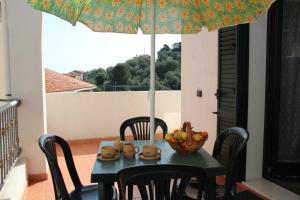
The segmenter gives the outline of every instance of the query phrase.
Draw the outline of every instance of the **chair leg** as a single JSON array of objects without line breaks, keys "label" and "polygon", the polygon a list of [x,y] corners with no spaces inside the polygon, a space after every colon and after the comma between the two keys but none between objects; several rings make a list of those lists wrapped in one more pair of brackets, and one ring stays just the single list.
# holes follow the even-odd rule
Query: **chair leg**
[{"label": "chair leg", "polygon": [[205,187],[205,199],[210,200],[215,200],[216,198],[216,181],[215,177],[211,177],[207,178],[207,179]]},{"label": "chair leg", "polygon": [[132,200],[133,198],[133,185],[128,185],[128,200]]}]

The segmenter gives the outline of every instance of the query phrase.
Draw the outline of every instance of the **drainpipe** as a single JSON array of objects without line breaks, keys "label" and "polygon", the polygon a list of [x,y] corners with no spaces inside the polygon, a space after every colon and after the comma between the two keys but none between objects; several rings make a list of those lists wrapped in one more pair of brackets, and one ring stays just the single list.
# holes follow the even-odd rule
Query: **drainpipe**
[{"label": "drainpipe", "polygon": [[0,0],[0,98],[9,98],[11,95],[11,82],[10,66],[9,47],[9,39],[8,28],[7,7],[6,0]]}]

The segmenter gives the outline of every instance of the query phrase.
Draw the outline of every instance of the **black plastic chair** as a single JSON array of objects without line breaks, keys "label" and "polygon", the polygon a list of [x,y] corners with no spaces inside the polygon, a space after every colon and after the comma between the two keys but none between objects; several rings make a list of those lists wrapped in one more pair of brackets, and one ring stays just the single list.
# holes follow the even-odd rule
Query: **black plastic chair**
[{"label": "black plastic chair", "polygon": [[[80,180],[76,170],[71,151],[68,144],[65,140],[58,136],[49,134],[44,134],[39,139],[39,145],[41,149],[45,155],[47,159],[51,173],[54,188],[55,196],[55,200],[98,200],[98,186],[96,185],[83,186]],[[68,168],[69,174],[75,188],[71,193],[68,193],[62,174],[57,161],[56,145],[60,146],[63,152],[65,159],[66,164]],[[116,199],[116,193],[114,188],[112,188],[114,196],[113,200]]]},{"label": "black plastic chair", "polygon": [[[129,127],[132,133],[134,140],[149,140],[150,138],[150,117],[134,117],[136,118],[131,118],[124,121],[121,126],[120,129],[120,138],[123,142],[125,139],[125,129]],[[157,129],[160,126],[163,132],[163,139],[168,131],[168,128],[166,123],[161,119],[157,118],[155,118],[155,133]]]},{"label": "black plastic chair", "polygon": [[201,200],[203,188],[205,183],[206,175],[205,171],[200,168],[188,166],[180,165],[146,165],[142,166],[128,168],[121,170],[118,174],[119,180],[118,184],[119,184],[121,199],[131,200],[132,197],[126,197],[126,188],[132,185],[136,185],[140,193],[142,200],[156,199],[157,200],[180,200],[184,199],[184,192],[188,184],[191,177],[195,177],[198,181],[198,196]]},{"label": "black plastic chair", "polygon": [[[133,136],[134,140],[150,140],[150,117],[144,116],[140,116],[142,117],[136,117],[128,119],[123,122],[120,127],[120,139],[125,142],[125,132],[128,127],[129,127]],[[163,138],[165,138],[166,133],[167,135],[168,129],[167,125],[162,119],[156,118],[155,119],[155,134],[158,127],[162,128],[163,134]],[[129,199],[131,199],[133,194],[133,186],[129,186],[128,189],[128,193]]]},{"label": "black plastic chair", "polygon": [[[249,139],[249,135],[248,131],[242,128],[237,127],[233,127],[224,130],[217,138],[214,145],[213,157],[221,163],[225,168],[225,173],[226,177],[224,186],[217,185],[217,199],[227,200],[236,195],[236,184],[237,178],[239,171],[239,167],[241,163],[241,159],[248,140]],[[195,195],[186,193],[188,197],[194,196]],[[192,185],[188,186],[192,188]]]}]

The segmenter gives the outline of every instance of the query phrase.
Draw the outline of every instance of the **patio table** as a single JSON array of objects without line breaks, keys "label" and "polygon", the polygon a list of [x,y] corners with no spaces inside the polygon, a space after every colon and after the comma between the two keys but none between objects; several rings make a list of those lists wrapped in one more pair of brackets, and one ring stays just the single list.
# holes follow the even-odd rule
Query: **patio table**
[{"label": "patio table", "polygon": [[[162,164],[187,165],[202,168],[207,172],[207,178],[205,190],[207,195],[207,199],[211,200],[215,200],[215,177],[224,174],[224,170],[223,166],[208,153],[203,149],[201,149],[197,152],[193,154],[187,155],[182,155],[175,152],[169,145],[166,141],[161,140],[152,142],[161,149],[161,158],[158,160],[140,160],[137,153],[134,159],[129,159],[123,158],[123,155],[121,155],[120,159],[113,161],[100,161],[96,159],[92,172],[91,177],[91,182],[98,183],[99,191],[104,191],[99,193],[99,199],[103,199],[107,200],[112,198],[112,192],[111,188],[117,180],[117,173],[121,170],[125,168],[136,166],[141,166],[149,164]],[[140,148],[141,152],[143,145],[151,143],[149,141],[129,141]],[[99,147],[98,152],[100,152],[101,146],[113,145],[113,141],[103,141]]]}]

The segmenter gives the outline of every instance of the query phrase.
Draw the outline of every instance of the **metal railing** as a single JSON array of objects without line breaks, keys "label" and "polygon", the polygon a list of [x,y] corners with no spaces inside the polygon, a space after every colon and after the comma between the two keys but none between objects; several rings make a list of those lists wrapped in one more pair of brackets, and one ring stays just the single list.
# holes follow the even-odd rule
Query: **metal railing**
[{"label": "metal railing", "polygon": [[19,156],[21,151],[19,146],[18,125],[17,107],[21,104],[19,100],[0,100],[0,189],[1,189],[11,169]]}]

